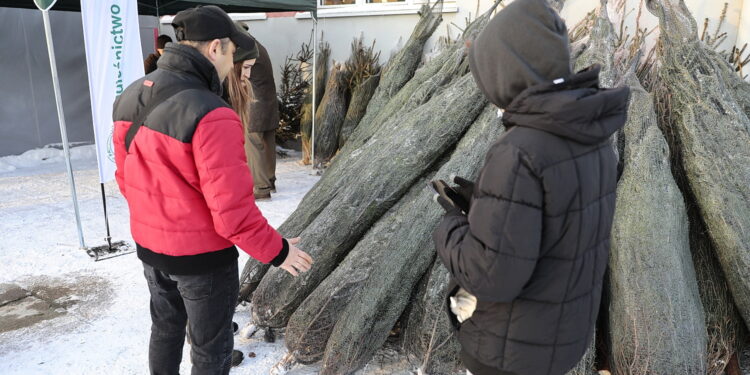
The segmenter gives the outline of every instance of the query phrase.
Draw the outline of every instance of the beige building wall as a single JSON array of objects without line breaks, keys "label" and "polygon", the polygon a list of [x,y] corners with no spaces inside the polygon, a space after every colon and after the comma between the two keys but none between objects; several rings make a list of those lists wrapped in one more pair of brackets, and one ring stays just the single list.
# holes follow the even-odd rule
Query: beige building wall
[{"label": "beige building wall", "polygon": [[[736,44],[740,49],[747,44],[750,44],[750,0],[746,0],[744,5],[741,10],[740,14],[739,27]],[[750,46],[746,49],[750,50]]]}]

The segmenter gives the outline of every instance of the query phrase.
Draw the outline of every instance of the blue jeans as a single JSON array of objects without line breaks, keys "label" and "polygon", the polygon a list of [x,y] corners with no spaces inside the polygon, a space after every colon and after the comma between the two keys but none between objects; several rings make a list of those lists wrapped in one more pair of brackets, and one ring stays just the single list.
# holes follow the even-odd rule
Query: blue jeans
[{"label": "blue jeans", "polygon": [[150,305],[152,323],[149,347],[149,367],[152,375],[165,375],[178,374],[184,344],[186,327],[191,340],[192,375],[228,374],[231,367],[231,356],[234,342],[233,335],[232,320],[239,290],[239,279],[237,263],[233,261],[232,265],[212,270],[205,274],[193,275],[169,275],[143,262],[145,275],[151,296]]}]

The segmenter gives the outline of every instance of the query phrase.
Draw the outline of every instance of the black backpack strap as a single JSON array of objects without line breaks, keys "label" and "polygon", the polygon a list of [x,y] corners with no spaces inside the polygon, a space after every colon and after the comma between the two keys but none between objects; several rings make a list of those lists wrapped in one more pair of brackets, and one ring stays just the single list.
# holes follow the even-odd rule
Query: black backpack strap
[{"label": "black backpack strap", "polygon": [[162,103],[179,93],[197,87],[181,85],[172,85],[164,88],[151,97],[148,103],[131,124],[125,137],[125,147],[127,152],[134,138],[140,127],[144,125],[144,121],[151,112]]}]

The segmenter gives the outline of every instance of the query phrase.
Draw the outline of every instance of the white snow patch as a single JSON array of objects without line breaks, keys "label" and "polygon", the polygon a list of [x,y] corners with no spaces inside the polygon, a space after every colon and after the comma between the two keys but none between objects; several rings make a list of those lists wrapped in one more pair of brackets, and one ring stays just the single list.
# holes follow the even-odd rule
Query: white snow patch
[{"label": "white snow patch", "polygon": [[[61,145],[52,144],[38,149],[34,149],[24,152],[23,154],[0,157],[0,178],[5,177],[34,175],[48,173],[55,173],[64,172],[66,167],[65,162],[64,152]],[[96,168],[97,164],[96,157],[96,150],[95,145],[78,143],[71,143],[70,152],[71,164],[74,170],[82,170]]]},{"label": "white snow patch", "polygon": [[[141,263],[134,254],[95,263],[84,251],[78,249],[77,233],[62,150],[49,147],[0,158],[0,244],[0,283],[9,283],[31,277],[57,277],[73,273],[87,274],[101,277],[110,281],[113,292],[107,303],[96,311],[74,308],[75,312],[28,327],[0,334],[0,374],[148,374],[148,344],[150,331],[149,296]],[[72,147],[71,152],[86,244],[91,246],[104,245],[105,229],[94,145]],[[277,159],[277,192],[270,201],[262,201],[257,204],[272,226],[278,227],[296,207],[303,196],[320,177],[310,175],[309,167],[298,166],[299,153],[290,152],[290,157]],[[232,370],[232,374],[264,374],[287,353],[282,339],[272,344],[264,343],[262,334],[247,340],[236,339],[236,347],[244,353],[255,352],[256,358],[245,358],[239,367]],[[114,240],[131,241],[128,206],[113,181],[105,184],[111,232]],[[249,307],[240,306],[234,318],[242,327],[250,321]],[[189,347],[186,343],[180,373],[190,373]],[[68,300],[87,300],[87,296],[78,292]],[[238,261],[241,268],[249,257],[242,251]],[[29,314],[21,308],[16,314]],[[94,295],[103,291],[91,290]]]}]

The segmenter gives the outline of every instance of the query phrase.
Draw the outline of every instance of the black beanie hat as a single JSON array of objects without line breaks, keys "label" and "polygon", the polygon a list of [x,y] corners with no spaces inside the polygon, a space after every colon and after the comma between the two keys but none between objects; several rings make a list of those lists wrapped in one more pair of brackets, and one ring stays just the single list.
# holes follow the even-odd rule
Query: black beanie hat
[{"label": "black beanie hat", "polygon": [[[257,45],[257,41],[250,50],[238,47],[234,55],[233,61],[235,64],[239,62],[252,59],[256,59],[259,55],[259,51]],[[244,30],[249,36],[248,28],[244,23],[236,22],[237,27],[242,30]]]}]

